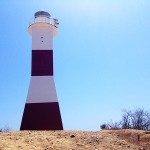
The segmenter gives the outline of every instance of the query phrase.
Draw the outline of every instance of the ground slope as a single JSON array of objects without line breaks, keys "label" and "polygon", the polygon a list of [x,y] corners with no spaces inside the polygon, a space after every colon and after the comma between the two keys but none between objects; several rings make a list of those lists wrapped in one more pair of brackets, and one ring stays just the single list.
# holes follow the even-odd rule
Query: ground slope
[{"label": "ground slope", "polygon": [[104,130],[95,132],[83,131],[27,131],[7,132],[0,132],[0,150],[150,150],[150,132],[133,130]]}]

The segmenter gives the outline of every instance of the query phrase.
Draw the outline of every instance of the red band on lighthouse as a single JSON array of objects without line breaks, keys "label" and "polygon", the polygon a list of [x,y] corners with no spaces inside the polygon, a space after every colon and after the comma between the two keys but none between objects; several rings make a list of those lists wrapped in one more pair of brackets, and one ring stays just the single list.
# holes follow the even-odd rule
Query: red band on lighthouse
[{"label": "red band on lighthouse", "polygon": [[22,122],[23,122],[21,127],[23,131],[24,130],[61,130],[63,129],[62,122],[60,120],[61,116],[60,115],[59,106],[57,102],[53,102],[55,103],[38,103],[26,104],[25,107],[24,114]]},{"label": "red band on lighthouse", "polygon": [[32,50],[32,74],[31,72],[32,76],[45,76],[50,75],[48,76],[53,76],[53,51],[51,50]]}]

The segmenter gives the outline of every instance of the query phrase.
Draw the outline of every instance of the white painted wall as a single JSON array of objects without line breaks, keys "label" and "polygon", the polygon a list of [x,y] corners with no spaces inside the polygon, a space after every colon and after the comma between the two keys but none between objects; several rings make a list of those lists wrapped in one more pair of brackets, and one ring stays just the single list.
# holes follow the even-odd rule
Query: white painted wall
[{"label": "white painted wall", "polygon": [[38,23],[41,22],[46,23],[50,23],[50,19],[46,17],[42,17],[44,16],[35,18],[34,23]]},{"label": "white painted wall", "polygon": [[26,103],[36,103],[53,102],[58,102],[56,91],[54,80],[53,76],[32,76],[31,79],[27,98]]},{"label": "white painted wall", "polygon": [[32,28],[32,50],[53,50],[53,39],[52,30],[49,28]]}]

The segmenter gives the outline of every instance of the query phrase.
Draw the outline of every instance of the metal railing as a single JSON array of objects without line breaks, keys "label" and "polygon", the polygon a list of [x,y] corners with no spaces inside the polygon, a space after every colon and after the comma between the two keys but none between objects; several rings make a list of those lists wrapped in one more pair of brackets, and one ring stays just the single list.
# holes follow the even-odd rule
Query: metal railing
[{"label": "metal railing", "polygon": [[36,17],[38,18],[34,18],[29,22],[29,26],[30,26],[37,23],[44,23],[49,24],[56,27],[57,29],[58,27],[58,23],[55,22],[56,19],[43,17],[44,18],[40,18]]}]

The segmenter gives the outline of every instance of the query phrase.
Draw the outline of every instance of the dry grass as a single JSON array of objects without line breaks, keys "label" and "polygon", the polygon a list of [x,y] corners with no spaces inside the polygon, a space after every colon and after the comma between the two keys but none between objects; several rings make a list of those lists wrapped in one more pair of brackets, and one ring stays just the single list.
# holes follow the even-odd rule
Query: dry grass
[{"label": "dry grass", "polygon": [[[149,132],[132,130],[104,130],[95,132],[81,131],[32,131],[4,132],[0,132],[0,150],[53,150],[150,150],[150,136]],[[140,141],[138,141],[138,135],[140,135]]]},{"label": "dry grass", "polygon": [[130,143],[134,143],[132,144],[137,145],[144,148],[146,150],[150,150],[150,131],[136,130],[127,129],[125,130],[111,130],[107,132],[112,133],[116,135],[119,139],[123,139]]}]

